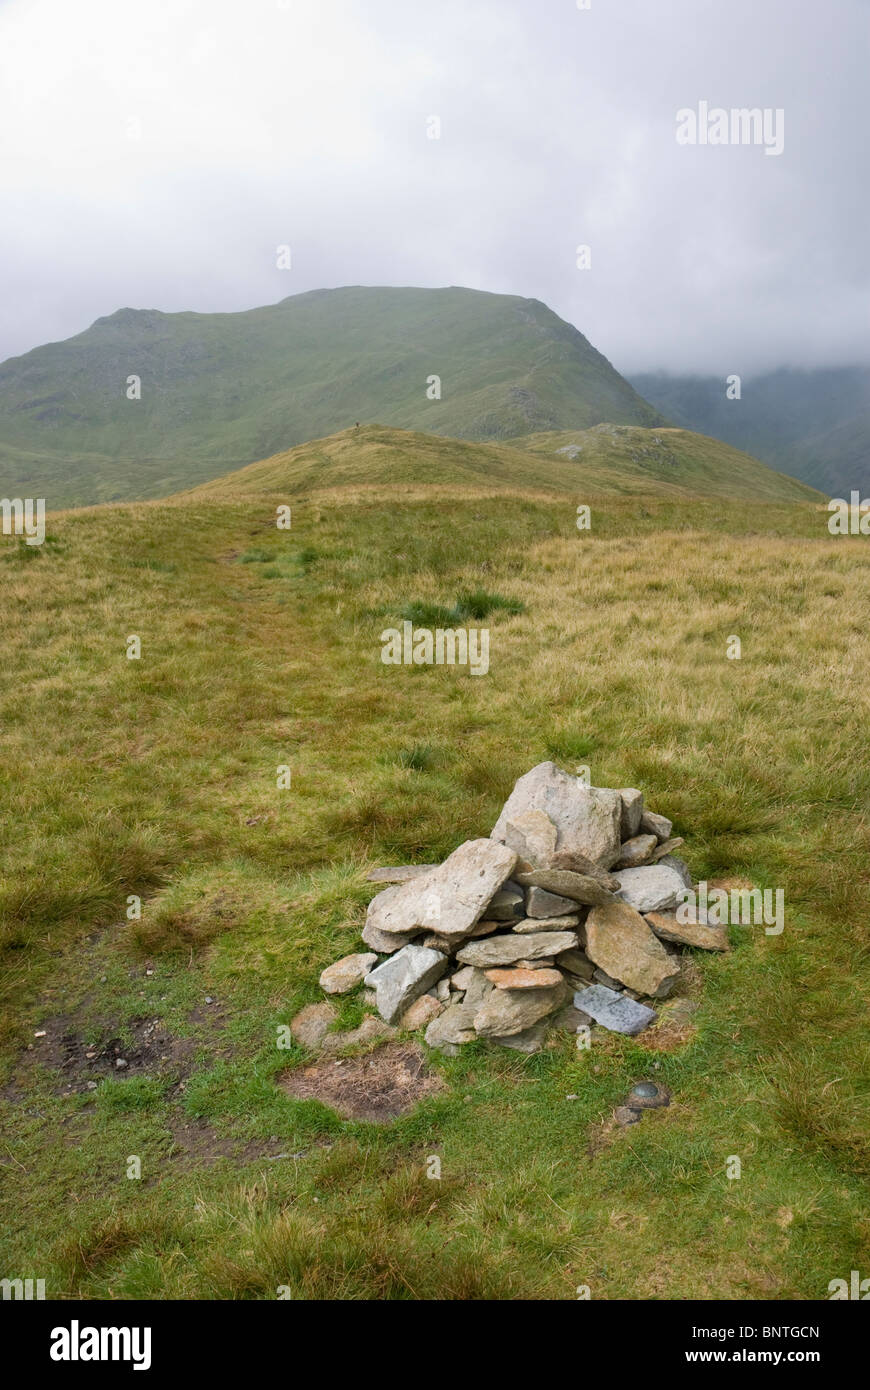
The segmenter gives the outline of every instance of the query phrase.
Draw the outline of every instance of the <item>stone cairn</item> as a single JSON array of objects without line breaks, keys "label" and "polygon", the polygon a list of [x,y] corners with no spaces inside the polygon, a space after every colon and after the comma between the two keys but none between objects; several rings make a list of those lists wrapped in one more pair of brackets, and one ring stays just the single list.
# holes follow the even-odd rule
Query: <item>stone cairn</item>
[{"label": "stone cairn", "polygon": [[[489,838],[466,841],[441,864],[374,870],[369,880],[389,884],[370,903],[362,939],[370,951],[343,958],[322,972],[319,983],[327,994],[343,994],[365,984],[367,1001],[381,1016],[353,1034],[333,1035],[337,1044],[424,1028],[426,1043],[451,1056],[477,1037],[528,1053],[539,1051],[551,1026],[574,1031],[584,1023],[635,1036],[658,1018],[650,1002],[666,998],[680,977],[682,947],[728,950],[727,929],[699,922],[679,923],[675,910],[681,890],[693,886],[684,862],[672,853],[682,844],[668,819],[645,808],[641,791],[597,788],[545,761],[518,780]],[[320,1013],[316,1043],[325,1043],[329,1020]],[[301,1022],[330,1006],[312,1005],[297,1018]],[[311,1030],[301,1026],[293,1032],[306,1042]]]}]

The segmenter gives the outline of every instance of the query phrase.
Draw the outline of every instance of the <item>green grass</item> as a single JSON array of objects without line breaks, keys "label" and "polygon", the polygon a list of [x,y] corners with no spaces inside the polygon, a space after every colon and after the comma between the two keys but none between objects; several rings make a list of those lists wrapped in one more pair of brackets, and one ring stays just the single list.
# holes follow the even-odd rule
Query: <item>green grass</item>
[{"label": "green grass", "polygon": [[[680,498],[664,488],[636,496],[593,492],[593,532],[577,533],[574,497],[512,487],[296,490],[252,497],[225,492],[53,517],[57,545],[27,564],[2,564],[7,621],[4,633],[0,1012],[4,1021],[0,1102],[3,1274],[46,1277],[49,1295],[97,1298],[273,1298],[283,1285],[298,1299],[566,1299],[587,1283],[594,1298],[824,1299],[830,1279],[868,1268],[868,801],[866,635],[870,572],[862,539],[831,539],[817,506]],[[275,1077],[307,1054],[277,1046],[278,1028],[319,997],[319,970],[359,944],[372,864],[435,860],[491,827],[516,777],[544,757],[589,764],[599,785],[643,787],[653,807],[673,819],[695,877],[735,874],[786,890],[786,931],[777,939],[738,927],[730,956],[698,959],[696,1031],[674,1052],[650,1052],[641,1040],[603,1034],[587,1054],[565,1039],[531,1059],[474,1045],[454,1059],[432,1059],[447,1088],[387,1127],[344,1121],[316,1102],[288,1098]],[[492,609],[491,672],[475,679],[460,668],[385,667],[379,660],[384,611],[455,603],[464,595],[502,596],[510,607]],[[64,1076],[40,1064],[36,1032],[57,1022],[83,1038],[130,1037],[153,1018],[188,1050],[137,1075],[105,1077],[94,1092],[66,1093]],[[634,1080],[651,1073],[672,1089],[673,1102],[591,1156],[590,1141]],[[275,529],[275,505],[293,500],[293,531]],[[725,659],[730,634],[743,636],[743,661]],[[341,1009],[348,1027],[362,1016],[357,995]],[[130,633],[143,639],[139,662],[124,656]],[[430,1155],[442,1158],[441,1182],[425,1177]],[[743,1178],[726,1178],[728,1156],[741,1156]],[[276,768],[292,766],[291,788],[277,789]],[[142,1180],[125,1177],[131,1154],[142,1159]],[[142,897],[142,919],[125,915],[131,894]]]}]

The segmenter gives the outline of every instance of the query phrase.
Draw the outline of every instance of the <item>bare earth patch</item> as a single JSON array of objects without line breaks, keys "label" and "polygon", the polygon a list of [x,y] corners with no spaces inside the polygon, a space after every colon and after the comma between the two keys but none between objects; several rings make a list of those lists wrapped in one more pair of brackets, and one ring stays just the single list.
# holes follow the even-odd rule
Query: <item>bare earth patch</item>
[{"label": "bare earth patch", "polygon": [[126,1027],[131,1041],[125,1043],[120,1036],[104,1036],[112,1031],[111,1026],[105,1028],[99,1041],[90,1040],[78,1029],[76,1017],[61,1015],[43,1022],[41,1031],[46,1035],[36,1038],[26,1060],[57,1071],[63,1079],[62,1093],[90,1090],[89,1084],[111,1075],[121,1078],[137,1075],[157,1076],[169,1075],[181,1078],[189,1073],[197,1041],[192,1037],[180,1039],[169,1033],[159,1020],[149,1017],[132,1020]]},{"label": "bare earth patch", "polygon": [[366,1056],[337,1059],[326,1059],[284,1073],[278,1082],[283,1091],[294,1098],[319,1100],[345,1118],[383,1123],[407,1112],[424,1097],[442,1090],[445,1086],[440,1077],[428,1069],[425,1056],[420,1048],[412,1044],[389,1042]]}]

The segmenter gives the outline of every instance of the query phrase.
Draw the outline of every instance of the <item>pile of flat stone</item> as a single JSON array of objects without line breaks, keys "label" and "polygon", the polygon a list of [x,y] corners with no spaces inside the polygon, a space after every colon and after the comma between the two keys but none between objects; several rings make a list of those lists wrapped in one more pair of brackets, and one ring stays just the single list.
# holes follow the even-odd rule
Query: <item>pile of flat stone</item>
[{"label": "pile of flat stone", "polygon": [[692,880],[684,863],[673,852],[681,846],[668,819],[645,808],[641,790],[597,788],[545,761],[518,780],[489,837],[465,842],[442,863],[376,870],[369,878],[388,885],[371,901],[362,937],[369,951],[344,958],[325,970],[319,980],[327,994],[344,994],[364,984],[367,999],[388,1025],[425,1030],[426,1043],[451,1055],[477,1037],[530,1053],[540,1050],[549,1029],[596,1024],[624,1034],[638,1034],[657,1020],[654,1002],[668,997],[680,978],[682,948],[728,950],[726,929],[678,919],[675,909]]}]

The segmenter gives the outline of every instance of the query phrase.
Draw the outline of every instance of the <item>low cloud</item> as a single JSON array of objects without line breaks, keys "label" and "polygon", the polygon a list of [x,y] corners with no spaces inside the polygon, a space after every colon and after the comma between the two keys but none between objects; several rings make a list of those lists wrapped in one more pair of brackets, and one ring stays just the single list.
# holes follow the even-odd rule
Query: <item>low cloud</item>
[{"label": "low cloud", "polygon": [[[0,5],[0,262],[4,266],[0,358],[76,333],[121,306],[231,312],[321,286],[352,284],[463,285],[541,298],[582,330],[623,372],[659,368],[748,373],[783,364],[810,366],[868,360],[867,189],[863,159],[868,5],[861,0],[733,0],[593,0],[588,11],[567,0],[443,0],[436,6],[409,6],[405,0],[236,0],[8,0]],[[676,112],[699,105],[784,111],[783,153],[770,159],[759,145],[679,145]],[[276,268],[276,247],[291,246],[292,269]],[[591,247],[591,270],[576,268],[580,244]],[[428,139],[432,115],[440,119],[440,139]]]}]

